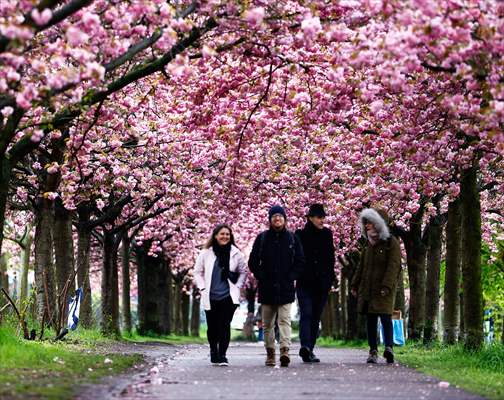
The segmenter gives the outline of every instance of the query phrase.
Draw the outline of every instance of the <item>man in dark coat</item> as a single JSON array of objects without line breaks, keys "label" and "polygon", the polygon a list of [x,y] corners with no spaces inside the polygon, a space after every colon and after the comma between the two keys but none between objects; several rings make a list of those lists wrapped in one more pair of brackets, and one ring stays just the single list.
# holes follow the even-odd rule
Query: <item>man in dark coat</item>
[{"label": "man in dark coat", "polygon": [[275,339],[274,330],[275,320],[278,314],[278,323],[280,335],[280,364],[285,367],[290,363],[289,352],[291,341],[291,324],[290,313],[291,305],[295,299],[295,292],[294,281],[298,279],[304,269],[304,258],[302,246],[298,238],[291,232],[286,229],[286,212],[281,206],[275,205],[269,211],[270,229],[258,235],[254,242],[249,261],[249,268],[258,282],[258,300],[261,304],[264,329],[265,343],[267,353],[266,366],[275,366]]},{"label": "man in dark coat", "polygon": [[377,363],[378,359],[377,342],[377,324],[379,316],[384,332],[385,350],[383,354],[389,364],[394,362],[393,345],[393,327],[391,317],[393,310],[399,275],[401,268],[401,253],[399,241],[390,233],[388,215],[384,210],[369,208],[363,210],[360,215],[360,222],[362,234],[367,240],[367,244],[362,251],[359,266],[352,280],[351,287],[352,294],[358,297],[358,312],[367,315],[367,332],[370,351],[367,363]]},{"label": "man in dark coat", "polygon": [[319,330],[320,318],[328,298],[329,291],[335,280],[335,252],[332,231],[323,225],[326,214],[322,204],[312,204],[307,215],[307,221],[304,228],[296,231],[296,235],[300,238],[307,263],[303,275],[297,280],[296,289],[300,311],[299,332],[301,346],[299,354],[304,362],[321,362],[313,353]]}]

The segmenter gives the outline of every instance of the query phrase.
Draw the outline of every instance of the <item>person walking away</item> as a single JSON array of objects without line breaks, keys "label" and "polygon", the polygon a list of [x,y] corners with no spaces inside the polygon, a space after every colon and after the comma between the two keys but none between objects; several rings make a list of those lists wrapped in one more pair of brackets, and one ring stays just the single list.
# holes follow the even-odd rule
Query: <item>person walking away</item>
[{"label": "person walking away", "polygon": [[205,311],[207,323],[207,336],[210,348],[210,360],[213,365],[228,365],[228,360],[226,355],[230,340],[231,322],[235,311],[239,304],[240,290],[246,280],[247,270],[245,257],[236,246],[231,228],[225,224],[220,224],[215,227],[210,238],[204,248],[199,254],[197,258],[194,271],[196,284],[201,293],[201,303]]},{"label": "person walking away", "polygon": [[286,229],[286,222],[287,218],[285,210],[280,205],[274,205],[269,211],[269,229],[259,234],[255,239],[249,259],[249,268],[258,282],[258,300],[262,307],[262,315],[264,328],[265,346],[267,354],[265,364],[267,366],[276,366],[275,349],[275,341],[274,326],[276,317],[278,316],[280,351],[280,365],[284,367],[288,366],[290,362],[289,350],[291,343],[291,320],[290,316],[291,306],[295,299],[295,290],[294,281],[302,274],[304,267],[304,257],[301,243],[294,233]]},{"label": "person walking away", "polygon": [[322,204],[315,203],[310,206],[307,216],[307,221],[304,228],[296,231],[296,235],[300,238],[305,256],[306,266],[303,273],[296,283],[296,292],[300,311],[299,334],[301,345],[299,354],[303,362],[310,363],[320,362],[313,352],[318,335],[321,316],[327,301],[329,292],[336,278],[334,270],[335,262],[335,251],[332,231],[324,225],[326,214]]},{"label": "person walking away", "polygon": [[401,254],[399,242],[390,232],[388,215],[384,210],[369,208],[361,212],[359,219],[362,235],[368,240],[361,254],[360,262],[351,284],[351,293],[358,298],[357,311],[366,315],[367,323],[367,334],[370,350],[367,363],[378,363],[377,330],[378,317],[383,325],[385,348],[383,355],[388,363],[394,363],[393,342],[393,334],[392,315],[399,275],[401,267]]}]

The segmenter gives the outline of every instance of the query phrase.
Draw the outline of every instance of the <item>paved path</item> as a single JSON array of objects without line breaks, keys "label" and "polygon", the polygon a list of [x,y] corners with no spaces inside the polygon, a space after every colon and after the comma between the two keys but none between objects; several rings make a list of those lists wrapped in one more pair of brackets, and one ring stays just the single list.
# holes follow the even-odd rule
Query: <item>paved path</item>
[{"label": "paved path", "polygon": [[151,364],[142,371],[110,380],[108,384],[102,385],[100,393],[91,387],[78,398],[82,400],[103,398],[114,399],[196,400],[203,399],[238,400],[258,399],[293,400],[330,399],[367,400],[372,399],[473,400],[482,398],[452,387],[445,388],[439,385],[439,380],[422,374],[398,364],[386,365],[382,357],[378,365],[365,364],[366,352],[354,349],[318,349],[316,353],[323,361],[319,364],[303,364],[297,354],[298,346],[292,348],[292,363],[288,368],[272,367],[264,367],[265,354],[263,347],[256,344],[232,344],[228,353],[229,367],[210,366],[207,347],[199,345],[168,347],[163,351],[158,348],[151,348]]}]

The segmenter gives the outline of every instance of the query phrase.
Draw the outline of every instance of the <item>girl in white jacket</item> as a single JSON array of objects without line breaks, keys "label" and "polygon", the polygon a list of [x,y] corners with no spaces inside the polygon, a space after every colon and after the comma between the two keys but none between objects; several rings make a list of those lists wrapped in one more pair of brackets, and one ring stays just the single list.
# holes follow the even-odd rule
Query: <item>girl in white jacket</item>
[{"label": "girl in white jacket", "polygon": [[239,303],[240,290],[246,280],[247,270],[245,258],[235,244],[231,228],[225,224],[219,224],[214,229],[210,238],[205,247],[198,256],[195,266],[195,281],[198,288],[201,292],[201,303],[205,311],[207,322],[207,336],[210,347],[210,353],[211,363],[215,365],[228,365],[226,354],[230,339],[230,326],[233,315]]}]

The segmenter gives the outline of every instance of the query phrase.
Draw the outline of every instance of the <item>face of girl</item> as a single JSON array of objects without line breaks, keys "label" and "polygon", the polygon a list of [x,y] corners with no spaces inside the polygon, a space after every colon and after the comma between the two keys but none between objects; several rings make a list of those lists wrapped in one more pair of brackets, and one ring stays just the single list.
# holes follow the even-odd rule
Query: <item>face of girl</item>
[{"label": "face of girl", "polygon": [[373,223],[368,220],[366,220],[365,219],[364,224],[366,231],[376,230],[374,229],[376,229]]},{"label": "face of girl", "polygon": [[231,236],[230,230],[226,228],[222,228],[217,234],[215,237],[217,241],[217,242],[220,246],[224,246],[228,244],[230,242]]}]

